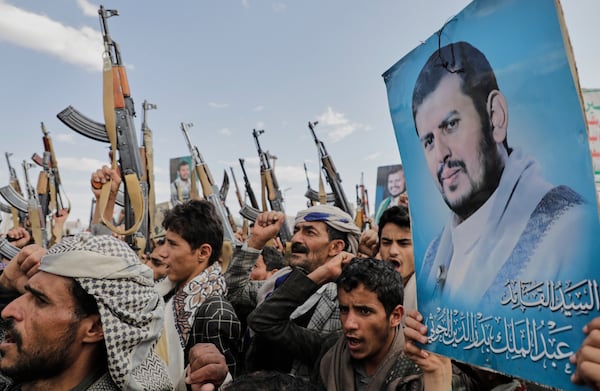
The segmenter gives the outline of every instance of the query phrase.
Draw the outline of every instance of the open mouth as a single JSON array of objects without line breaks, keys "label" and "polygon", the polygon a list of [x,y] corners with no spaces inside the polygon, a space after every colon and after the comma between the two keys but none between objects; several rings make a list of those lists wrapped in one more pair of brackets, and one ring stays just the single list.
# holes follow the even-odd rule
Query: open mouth
[{"label": "open mouth", "polygon": [[346,336],[346,339],[348,347],[350,350],[354,350],[358,348],[360,346],[361,342],[362,341],[358,338]]}]

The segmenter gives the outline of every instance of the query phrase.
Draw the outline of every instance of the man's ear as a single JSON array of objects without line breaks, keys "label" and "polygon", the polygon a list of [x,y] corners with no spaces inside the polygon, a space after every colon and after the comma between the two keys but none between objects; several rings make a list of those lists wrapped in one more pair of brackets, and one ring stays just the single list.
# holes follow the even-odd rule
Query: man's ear
[{"label": "man's ear", "polygon": [[390,327],[394,328],[395,327],[401,324],[402,318],[404,314],[404,310],[403,306],[399,304],[394,308],[390,314]]},{"label": "man's ear", "polygon": [[197,259],[199,263],[200,263],[206,260],[207,261],[209,260],[212,254],[212,248],[210,244],[205,243],[200,245],[200,247],[195,250],[197,255]]},{"label": "man's ear", "polygon": [[104,334],[100,316],[96,314],[92,315],[89,315],[81,320],[81,324],[83,327],[83,333],[84,333],[82,342],[89,343],[95,343],[100,341],[104,339]]},{"label": "man's ear", "polygon": [[503,143],[506,139],[508,124],[508,110],[506,98],[504,96],[499,90],[492,90],[488,96],[487,105],[486,105],[492,128],[492,134],[494,141],[498,144]]},{"label": "man's ear", "polygon": [[331,257],[336,255],[345,250],[345,242],[341,239],[336,239],[332,241],[331,241],[329,245],[329,254],[327,254]]}]

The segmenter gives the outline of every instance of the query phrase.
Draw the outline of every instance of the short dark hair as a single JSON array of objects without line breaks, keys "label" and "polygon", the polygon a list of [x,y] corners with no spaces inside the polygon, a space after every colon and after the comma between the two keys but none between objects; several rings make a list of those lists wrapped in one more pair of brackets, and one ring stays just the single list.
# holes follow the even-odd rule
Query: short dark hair
[{"label": "short dark hair", "polygon": [[379,221],[378,226],[378,236],[380,242],[383,228],[386,224],[394,224],[398,226],[398,227],[411,229],[409,209],[403,205],[398,205],[387,208],[382,214]]},{"label": "short dark hair", "polygon": [[72,284],[71,282],[70,291],[73,296],[75,317],[82,318],[89,315],[99,314],[99,309],[95,298],[84,290],[82,287],[75,279],[71,278]]},{"label": "short dark hair", "polygon": [[[428,95],[435,91],[441,81],[446,75],[455,74],[462,80],[461,89],[464,94],[470,97],[480,117],[482,129],[488,128],[489,116],[486,106],[489,94],[494,90],[499,90],[495,74],[485,55],[479,50],[467,42],[461,41],[438,48],[429,58],[421,70],[417,78],[413,92],[412,101],[412,110],[416,128],[416,116],[419,108]],[[504,145],[508,149],[507,141],[505,139]]]},{"label": "short dark hair", "polygon": [[329,225],[324,221],[322,222],[325,223],[328,236],[330,242],[334,240],[342,240],[344,243],[344,250],[345,250],[349,251],[350,245],[350,243],[348,239],[348,234],[338,230],[334,228]]},{"label": "short dark hair", "polygon": [[165,229],[176,233],[182,237],[190,246],[193,251],[198,248],[203,244],[209,244],[212,249],[212,253],[209,259],[209,265],[211,265],[219,259],[222,249],[224,232],[221,220],[217,214],[214,206],[209,201],[203,200],[191,200],[178,204],[173,208],[166,212],[162,224]]},{"label": "short dark hair", "polygon": [[179,161],[177,169],[178,170],[183,166],[190,166],[190,163],[186,160],[183,159]]},{"label": "short dark hair", "polygon": [[402,276],[394,268],[390,262],[386,262],[375,258],[360,258],[356,257],[343,267],[341,275],[337,279],[338,290],[343,288],[347,293],[356,288],[359,284],[363,284],[365,288],[377,294],[378,299],[382,304],[388,317],[397,305],[402,305],[404,296]]},{"label": "short dark hair", "polygon": [[270,246],[265,246],[262,251],[263,260],[266,266],[266,270],[269,271],[276,269],[280,269],[284,267],[285,263],[284,257],[282,253],[274,247]]}]

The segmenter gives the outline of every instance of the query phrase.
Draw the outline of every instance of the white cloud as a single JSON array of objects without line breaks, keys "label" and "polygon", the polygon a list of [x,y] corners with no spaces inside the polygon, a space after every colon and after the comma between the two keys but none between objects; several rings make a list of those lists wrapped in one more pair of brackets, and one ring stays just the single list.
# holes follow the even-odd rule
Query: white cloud
[{"label": "white cloud", "polygon": [[255,112],[259,112],[264,110],[264,106],[263,105],[259,105],[255,107],[251,110]]},{"label": "white cloud", "polygon": [[352,122],[348,119],[344,113],[336,112],[330,107],[328,107],[326,112],[320,115],[318,119],[319,124],[327,128],[328,135],[327,136],[328,140],[334,143],[339,142],[354,132],[359,129],[365,129],[365,126],[361,124]]},{"label": "white cloud", "polygon": [[61,171],[68,170],[72,171],[89,173],[90,174],[98,169],[109,162],[105,161],[101,161],[97,159],[87,158],[60,157],[58,163]]},{"label": "white cloud", "polygon": [[248,0],[242,0],[241,2],[243,7],[247,9],[249,8],[249,4]]},{"label": "white cloud", "polygon": [[98,16],[98,12],[99,6],[95,4],[93,4],[86,0],[77,0],[77,4],[80,9],[82,10],[84,15],[89,16]]},{"label": "white cloud", "polygon": [[282,12],[286,11],[287,7],[286,3],[278,2],[277,3],[273,3],[272,6],[274,12]]},{"label": "white cloud", "polygon": [[68,133],[57,133],[53,138],[58,141],[61,142],[66,143],[73,144],[75,143],[75,139],[74,134]]},{"label": "white cloud", "polygon": [[370,154],[365,157],[364,160],[376,160],[380,155],[381,157],[381,152],[377,152]]},{"label": "white cloud", "polygon": [[0,40],[22,47],[31,49],[57,57],[66,62],[83,67],[89,70],[97,71],[101,70],[102,40],[100,32],[86,26],[77,29],[57,22],[44,15],[26,11],[5,3],[0,2]]},{"label": "white cloud", "polygon": [[223,128],[219,130],[219,134],[220,133],[227,136],[231,136],[232,133],[230,129],[228,128]]},{"label": "white cloud", "polygon": [[229,104],[225,103],[221,103],[209,102],[209,107],[217,109],[221,109],[229,107]]}]

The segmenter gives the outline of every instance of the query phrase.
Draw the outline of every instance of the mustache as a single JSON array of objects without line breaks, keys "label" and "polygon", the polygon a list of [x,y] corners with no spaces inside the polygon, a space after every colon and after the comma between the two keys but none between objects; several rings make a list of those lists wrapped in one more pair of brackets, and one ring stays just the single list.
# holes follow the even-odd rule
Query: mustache
[{"label": "mustache", "polygon": [[466,171],[466,167],[465,163],[461,160],[447,160],[439,165],[437,172],[437,177],[440,184],[443,182],[442,179],[442,173],[444,169],[444,167],[451,168],[459,167]]},{"label": "mustache", "polygon": [[292,243],[291,250],[292,253],[302,253],[307,254],[309,251],[309,249],[301,244],[297,243]]},{"label": "mustache", "polygon": [[22,337],[16,329],[14,325],[14,320],[10,319],[3,319],[0,325],[4,330],[4,335],[3,339],[11,339],[16,345],[19,351],[22,345]]}]

